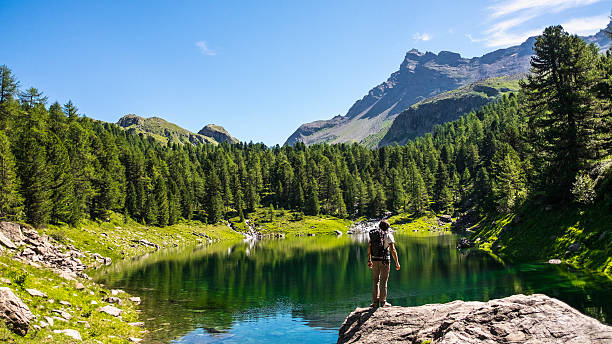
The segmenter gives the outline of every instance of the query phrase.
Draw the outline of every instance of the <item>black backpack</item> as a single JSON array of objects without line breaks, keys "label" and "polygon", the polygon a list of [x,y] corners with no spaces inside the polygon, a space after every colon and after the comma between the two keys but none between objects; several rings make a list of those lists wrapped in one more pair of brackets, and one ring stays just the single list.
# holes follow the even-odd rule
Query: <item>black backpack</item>
[{"label": "black backpack", "polygon": [[370,248],[371,252],[372,260],[377,261],[385,261],[390,259],[389,249],[384,247],[384,237],[385,233],[380,228],[376,228],[369,232],[370,244]]}]

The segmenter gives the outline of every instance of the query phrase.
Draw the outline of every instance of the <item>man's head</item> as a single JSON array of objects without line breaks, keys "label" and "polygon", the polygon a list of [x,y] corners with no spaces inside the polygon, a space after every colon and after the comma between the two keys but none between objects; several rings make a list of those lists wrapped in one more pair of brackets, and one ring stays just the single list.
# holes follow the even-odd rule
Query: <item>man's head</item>
[{"label": "man's head", "polygon": [[384,231],[387,231],[390,227],[390,225],[388,221],[386,220],[381,220],[379,224],[379,228]]}]

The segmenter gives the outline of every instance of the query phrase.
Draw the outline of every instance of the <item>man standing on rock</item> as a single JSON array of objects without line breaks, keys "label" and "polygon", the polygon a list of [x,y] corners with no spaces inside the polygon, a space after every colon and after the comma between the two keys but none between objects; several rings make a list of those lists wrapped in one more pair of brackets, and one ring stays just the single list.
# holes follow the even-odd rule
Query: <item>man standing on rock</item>
[{"label": "man standing on rock", "polygon": [[372,271],[373,288],[372,291],[372,303],[369,307],[385,307],[392,306],[386,301],[387,293],[387,285],[390,269],[390,253],[392,254],[395,262],[396,270],[400,271],[400,265],[399,263],[393,235],[389,231],[390,225],[387,220],[382,220],[379,224],[378,228],[374,229],[369,232],[368,256],[368,266]]}]

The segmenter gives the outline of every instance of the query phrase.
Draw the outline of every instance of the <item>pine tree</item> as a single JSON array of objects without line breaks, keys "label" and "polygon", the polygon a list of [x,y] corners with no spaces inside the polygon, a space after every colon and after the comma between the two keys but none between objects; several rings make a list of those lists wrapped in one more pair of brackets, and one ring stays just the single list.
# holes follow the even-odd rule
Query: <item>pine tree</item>
[{"label": "pine tree", "polygon": [[534,47],[535,54],[531,62],[531,73],[521,85],[527,96],[529,112],[531,119],[532,138],[538,152],[536,156],[541,161],[540,166],[544,170],[541,185],[548,189],[553,198],[568,201],[571,197],[571,186],[578,171],[588,166],[589,159],[595,158],[592,142],[597,133],[589,130],[588,125],[594,115],[590,105],[593,97],[590,91],[594,86],[596,73],[595,63],[598,57],[598,52],[594,45],[588,45],[577,36],[571,36],[560,26],[552,26],[545,29],[543,34],[536,40]]},{"label": "pine tree", "polygon": [[56,134],[49,133],[47,146],[48,156],[48,163],[50,176],[50,188],[51,206],[50,221],[53,223],[68,223],[75,225],[75,219],[73,215],[74,205],[76,198],[74,192],[74,185],[69,156],[64,144]]},{"label": "pine tree", "polygon": [[319,214],[318,184],[313,176],[308,184],[306,196],[305,201],[305,205],[304,214],[311,215],[315,216]]},{"label": "pine tree", "polygon": [[207,181],[207,201],[206,203],[207,221],[210,224],[214,224],[220,221],[223,214],[223,201],[221,197],[221,184],[219,179],[215,171],[211,170],[208,176]]},{"label": "pine tree", "polygon": [[525,178],[518,154],[510,145],[503,143],[494,156],[492,163],[492,189],[494,200],[498,210],[502,212],[509,212],[519,205],[525,199],[526,195]]},{"label": "pine tree", "polygon": [[0,131],[0,219],[9,220],[20,220],[22,216],[23,206],[23,200],[19,192],[19,182],[15,170],[15,163],[13,155],[10,149],[10,144],[8,138],[3,131]]},{"label": "pine tree", "polygon": [[0,104],[4,103],[10,100],[12,100],[17,92],[19,85],[19,83],[13,75],[11,70],[5,65],[1,65],[0,68]]}]

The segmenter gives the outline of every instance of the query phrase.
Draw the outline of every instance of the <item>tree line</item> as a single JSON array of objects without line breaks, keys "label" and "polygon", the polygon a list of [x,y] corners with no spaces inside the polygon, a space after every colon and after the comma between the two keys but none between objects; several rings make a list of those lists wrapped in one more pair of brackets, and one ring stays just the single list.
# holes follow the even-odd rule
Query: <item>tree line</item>
[{"label": "tree line", "polygon": [[530,75],[521,83],[522,91],[462,116],[459,120],[436,126],[434,131],[403,146],[389,146],[371,150],[355,144],[274,146],[250,143],[210,145],[173,144],[165,146],[145,135],[130,134],[118,126],[81,116],[73,103],[47,105],[47,99],[36,87],[20,91],[18,82],[8,67],[2,65],[0,72],[0,218],[25,221],[37,226],[61,223],[76,225],[83,219],[106,220],[112,211],[144,223],[163,226],[194,218],[214,223],[231,216],[246,217],[260,206],[288,209],[307,215],[327,214],[347,218],[379,216],[388,211],[422,213],[429,211],[445,213],[469,209],[481,211],[511,212],[529,196],[545,197],[549,202],[568,203],[575,199],[588,201],[594,185],[588,172],[597,162],[611,155],[612,53],[599,54],[596,47],[568,34],[560,26],[548,27],[537,40]]}]

